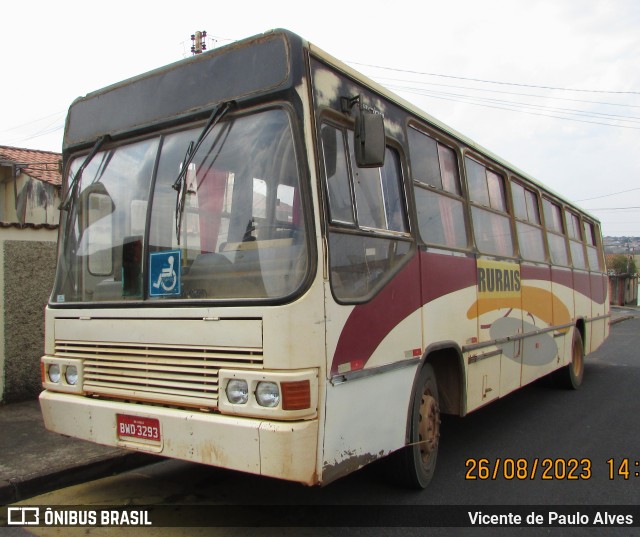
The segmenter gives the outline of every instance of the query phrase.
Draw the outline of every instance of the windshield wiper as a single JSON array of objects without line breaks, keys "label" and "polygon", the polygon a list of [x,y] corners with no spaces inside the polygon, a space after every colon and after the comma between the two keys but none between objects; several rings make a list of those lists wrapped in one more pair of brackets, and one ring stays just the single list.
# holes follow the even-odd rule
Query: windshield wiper
[{"label": "windshield wiper", "polygon": [[68,211],[71,201],[75,197],[75,193],[80,182],[81,177],[85,169],[109,137],[108,135],[102,135],[95,143],[91,151],[82,163],[74,177],[72,179],[69,185],[64,199],[60,205],[60,210]]},{"label": "windshield wiper", "polygon": [[197,140],[189,143],[182,165],[181,169],[176,180],[172,186],[173,189],[177,191],[175,224],[177,245],[180,245],[180,234],[187,189],[187,171],[192,161],[206,136],[213,129],[232,106],[233,101],[227,101],[215,106],[207,122],[203,128]]}]

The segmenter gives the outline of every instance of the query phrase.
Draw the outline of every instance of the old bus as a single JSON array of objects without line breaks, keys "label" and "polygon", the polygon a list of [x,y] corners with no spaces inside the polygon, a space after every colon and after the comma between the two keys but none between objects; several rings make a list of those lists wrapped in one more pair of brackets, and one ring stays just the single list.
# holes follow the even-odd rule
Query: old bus
[{"label": "old bus", "polygon": [[599,221],[525,174],[291,32],[277,30],[201,54],[89,94],[71,104],[65,129],[63,152],[65,182],[56,280],[47,311],[40,403],[48,429],[99,443],[309,484],[326,484],[388,454],[407,484],[424,488],[433,475],[439,442],[441,412],[463,416],[553,371],[576,389],[582,381],[585,354],[597,348],[608,335],[608,304]]}]

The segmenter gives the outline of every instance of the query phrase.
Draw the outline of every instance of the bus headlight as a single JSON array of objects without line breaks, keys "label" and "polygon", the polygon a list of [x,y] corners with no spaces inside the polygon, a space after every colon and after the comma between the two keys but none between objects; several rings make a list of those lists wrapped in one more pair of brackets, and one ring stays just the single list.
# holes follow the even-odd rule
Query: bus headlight
[{"label": "bus headlight", "polygon": [[317,417],[319,393],[319,371],[315,368],[294,370],[242,370],[220,369],[218,373],[219,396],[218,401],[218,408],[221,414],[273,420],[300,420],[313,419]]},{"label": "bus headlight", "polygon": [[42,384],[44,389],[59,392],[78,394],[82,394],[84,382],[83,363],[80,359],[58,357],[58,356],[45,355],[41,359],[41,374]]},{"label": "bus headlight", "polygon": [[75,386],[78,381],[78,371],[76,366],[70,365],[65,368],[65,376],[66,382],[70,385]]},{"label": "bus headlight", "polygon": [[272,408],[278,406],[280,399],[280,395],[278,385],[273,382],[258,382],[255,394],[256,400],[260,406]]},{"label": "bus headlight", "polygon": [[61,373],[60,366],[57,364],[51,364],[48,369],[48,376],[50,381],[54,383],[59,383],[61,378]]},{"label": "bus headlight", "polygon": [[246,404],[248,400],[249,393],[247,381],[240,379],[230,379],[226,386],[226,392],[227,398],[231,404]]}]

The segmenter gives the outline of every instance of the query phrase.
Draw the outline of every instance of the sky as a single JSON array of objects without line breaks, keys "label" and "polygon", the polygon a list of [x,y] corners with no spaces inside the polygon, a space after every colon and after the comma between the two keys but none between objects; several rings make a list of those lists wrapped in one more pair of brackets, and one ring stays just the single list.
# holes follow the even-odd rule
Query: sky
[{"label": "sky", "polygon": [[158,0],[113,0],[89,4],[78,0],[33,0],[29,2],[5,2],[0,43],[0,145],[61,152],[65,113],[74,99],[102,87],[190,56],[191,34],[205,30],[209,49],[275,28],[288,28],[360,71],[529,174],[600,219],[604,236],[640,236],[640,4],[637,0],[408,0],[353,2],[330,0],[310,3],[285,0],[181,3]]}]

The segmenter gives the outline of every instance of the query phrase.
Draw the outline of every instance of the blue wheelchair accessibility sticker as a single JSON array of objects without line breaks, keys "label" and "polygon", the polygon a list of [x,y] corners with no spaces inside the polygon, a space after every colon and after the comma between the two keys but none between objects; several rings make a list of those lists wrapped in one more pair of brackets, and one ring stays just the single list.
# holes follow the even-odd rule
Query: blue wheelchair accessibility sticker
[{"label": "blue wheelchair accessibility sticker", "polygon": [[150,296],[169,296],[180,295],[180,278],[181,256],[180,250],[167,251],[152,253],[150,255],[150,285],[149,292]]}]

